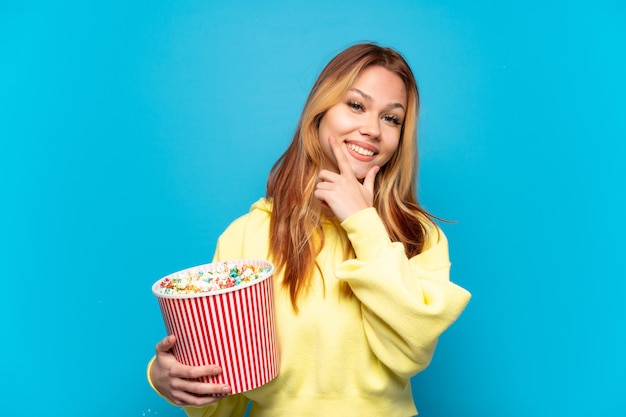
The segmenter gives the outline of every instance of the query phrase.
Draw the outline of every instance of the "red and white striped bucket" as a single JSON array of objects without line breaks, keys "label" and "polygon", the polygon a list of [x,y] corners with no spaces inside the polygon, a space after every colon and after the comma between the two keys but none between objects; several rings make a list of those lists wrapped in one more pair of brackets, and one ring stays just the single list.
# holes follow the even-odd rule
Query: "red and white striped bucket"
[{"label": "red and white striped bucket", "polygon": [[167,333],[176,335],[177,341],[173,349],[173,353],[177,360],[183,364],[195,366],[212,364],[219,365],[223,371],[219,376],[200,378],[204,382],[230,385],[234,394],[254,389],[270,381],[277,376],[279,369],[279,355],[274,320],[274,303],[272,277],[275,267],[267,261],[253,260],[237,260],[228,262],[237,266],[250,265],[262,268],[269,268],[268,272],[249,282],[230,288],[210,292],[189,294],[164,294],[159,291],[161,281],[172,278],[182,273],[210,272],[223,262],[201,265],[171,274],[155,282],[152,287],[152,291],[157,297],[164,321]]}]

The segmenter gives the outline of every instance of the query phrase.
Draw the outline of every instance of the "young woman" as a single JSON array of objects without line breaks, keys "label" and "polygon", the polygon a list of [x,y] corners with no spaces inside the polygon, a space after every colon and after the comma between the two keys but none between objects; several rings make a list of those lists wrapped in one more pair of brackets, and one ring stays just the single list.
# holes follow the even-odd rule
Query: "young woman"
[{"label": "young woman", "polygon": [[290,146],[273,167],[267,182],[267,196],[253,204],[249,213],[234,221],[218,239],[214,261],[238,259],[270,259],[279,271],[274,276],[276,319],[281,358],[280,373],[274,380],[254,390],[221,398],[214,396],[230,393],[228,386],[198,382],[193,378],[220,373],[218,366],[189,367],[177,362],[170,350],[176,342],[173,335],[156,344],[156,355],[148,366],[148,378],[155,389],[173,403],[184,407],[189,416],[241,416],[252,400],[251,417],[299,416],[412,416],[417,414],[411,392],[410,378],[428,366],[440,334],[457,319],[470,299],[469,292],[450,282],[447,238],[417,202],[416,191],[418,89],[412,71],[399,52],[372,44],[357,44],[340,53],[326,66],[312,88]]}]

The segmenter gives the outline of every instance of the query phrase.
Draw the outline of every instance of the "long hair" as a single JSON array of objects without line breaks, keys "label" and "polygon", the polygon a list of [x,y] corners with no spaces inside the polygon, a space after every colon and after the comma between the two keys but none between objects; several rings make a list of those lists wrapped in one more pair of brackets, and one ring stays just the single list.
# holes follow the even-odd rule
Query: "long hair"
[{"label": "long hair", "polygon": [[407,108],[397,151],[380,170],[375,179],[374,205],[383,221],[391,239],[403,243],[407,256],[414,256],[422,251],[426,237],[425,221],[431,221],[431,217],[418,203],[416,195],[417,155],[417,124],[419,96],[415,78],[405,59],[395,50],[368,43],[352,46],[335,56],[322,71],[312,88],[307,99],[291,143],[285,152],[272,167],[267,184],[266,197],[273,202],[270,224],[270,255],[278,271],[283,271],[283,283],[289,290],[293,307],[297,312],[297,299],[308,284],[315,268],[315,259],[324,242],[322,227],[322,212],[319,204],[313,204],[317,176],[322,167],[325,156],[322,149],[318,132],[320,121],[329,108],[341,101],[362,71],[370,66],[381,66],[398,75],[405,84],[407,95]]}]

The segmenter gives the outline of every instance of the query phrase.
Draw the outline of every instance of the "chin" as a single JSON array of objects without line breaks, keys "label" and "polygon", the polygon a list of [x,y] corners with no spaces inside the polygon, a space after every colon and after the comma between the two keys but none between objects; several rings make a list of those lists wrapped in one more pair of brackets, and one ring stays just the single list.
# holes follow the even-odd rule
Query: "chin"
[{"label": "chin", "polygon": [[362,182],[367,174],[367,173],[369,169],[359,169],[355,167],[352,167],[355,174],[355,176],[358,180]]}]

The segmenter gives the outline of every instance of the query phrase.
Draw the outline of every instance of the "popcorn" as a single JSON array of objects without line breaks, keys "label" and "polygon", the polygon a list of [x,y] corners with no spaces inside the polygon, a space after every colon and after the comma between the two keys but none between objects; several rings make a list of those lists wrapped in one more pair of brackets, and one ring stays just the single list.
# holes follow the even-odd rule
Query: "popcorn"
[{"label": "popcorn", "polygon": [[269,272],[271,268],[244,264],[240,266],[231,262],[224,262],[224,263],[216,265],[213,271],[198,271],[192,272],[188,270],[183,271],[165,278],[161,281],[158,291],[163,294],[189,294],[206,293],[234,287],[255,280]]}]

